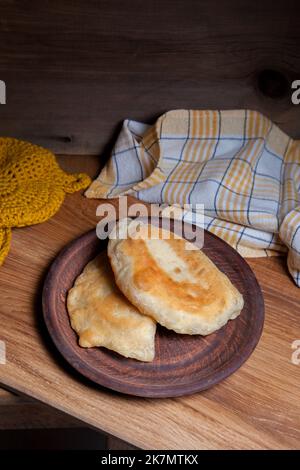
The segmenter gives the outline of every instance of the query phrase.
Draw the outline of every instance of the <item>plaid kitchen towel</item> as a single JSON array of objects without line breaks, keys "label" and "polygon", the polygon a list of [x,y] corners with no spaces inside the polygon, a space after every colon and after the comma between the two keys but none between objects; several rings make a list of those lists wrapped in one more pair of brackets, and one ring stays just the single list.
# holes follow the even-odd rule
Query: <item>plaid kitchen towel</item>
[{"label": "plaid kitchen towel", "polygon": [[126,119],[109,161],[85,193],[88,198],[113,198],[121,195],[130,194],[146,202],[171,205],[204,204],[205,228],[223,239],[235,248],[245,257],[270,256],[288,251],[288,267],[297,285],[300,284],[300,142],[290,138],[269,120],[258,112],[246,110],[221,111],[175,110],[163,115],[151,126]]}]

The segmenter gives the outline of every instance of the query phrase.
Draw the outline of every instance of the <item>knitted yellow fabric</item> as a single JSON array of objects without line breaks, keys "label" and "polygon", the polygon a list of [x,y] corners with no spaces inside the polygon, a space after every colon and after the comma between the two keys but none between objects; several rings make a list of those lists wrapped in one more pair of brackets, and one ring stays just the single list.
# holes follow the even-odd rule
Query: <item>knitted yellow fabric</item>
[{"label": "knitted yellow fabric", "polygon": [[63,201],[66,193],[71,193],[87,187],[90,183],[90,178],[84,174],[66,174],[59,166],[54,155],[46,149],[30,143],[11,138],[0,138],[0,263],[1,265],[9,250],[12,227],[20,227],[39,223],[48,219],[56,213]]}]

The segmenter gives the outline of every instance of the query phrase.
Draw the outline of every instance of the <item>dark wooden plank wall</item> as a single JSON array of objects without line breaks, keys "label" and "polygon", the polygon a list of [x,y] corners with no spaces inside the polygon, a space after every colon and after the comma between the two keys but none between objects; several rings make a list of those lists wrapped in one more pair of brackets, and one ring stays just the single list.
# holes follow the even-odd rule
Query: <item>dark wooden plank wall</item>
[{"label": "dark wooden plank wall", "polygon": [[[97,154],[107,150],[123,119],[127,117],[150,122],[166,110],[177,108],[252,108],[264,112],[294,137],[300,137],[300,107],[291,103],[291,80],[300,78],[300,0],[262,0],[258,1],[232,0],[109,0],[95,1],[61,0],[57,1],[25,0],[0,0],[0,79],[5,81],[7,86],[7,105],[0,105],[0,135],[10,135],[31,140],[44,145],[57,152],[75,154]],[[261,74],[265,70],[274,71]]]}]

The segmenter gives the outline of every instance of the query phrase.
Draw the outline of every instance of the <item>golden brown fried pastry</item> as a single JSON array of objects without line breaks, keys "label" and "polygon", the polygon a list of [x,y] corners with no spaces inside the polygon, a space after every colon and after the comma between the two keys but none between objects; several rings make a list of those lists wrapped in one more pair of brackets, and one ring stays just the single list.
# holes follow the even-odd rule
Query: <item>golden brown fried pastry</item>
[{"label": "golden brown fried pastry", "polygon": [[72,327],[79,336],[79,344],[83,347],[103,346],[124,356],[134,358],[141,361],[153,361],[155,353],[155,347],[154,342],[155,338],[156,324],[153,319],[141,314],[124,296],[115,284],[114,277],[106,253],[102,253],[84,267],[82,274],[76,279],[74,287],[68,292],[67,305]]},{"label": "golden brown fried pastry", "polygon": [[144,223],[140,224],[138,231],[134,231],[134,224],[138,223],[129,219],[122,219],[111,232],[108,247],[108,253],[117,284],[124,294],[143,314],[148,315],[167,328],[183,334],[196,334],[207,335],[217,330],[226,324],[228,320],[236,318],[243,308],[243,297],[228,279],[202,251],[188,246],[189,242],[179,237],[167,239],[169,232],[155,228],[154,233],[156,238],[149,238],[150,225]]}]

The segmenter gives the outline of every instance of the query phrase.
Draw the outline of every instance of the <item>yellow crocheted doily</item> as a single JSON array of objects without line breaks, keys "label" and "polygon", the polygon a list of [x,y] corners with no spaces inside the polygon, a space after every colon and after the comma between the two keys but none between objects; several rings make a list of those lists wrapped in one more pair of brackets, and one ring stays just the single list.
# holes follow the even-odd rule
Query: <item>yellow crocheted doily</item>
[{"label": "yellow crocheted doily", "polygon": [[59,166],[54,155],[46,149],[30,143],[11,138],[0,138],[0,263],[1,265],[9,250],[12,227],[20,227],[39,223],[48,219],[56,213],[63,201],[66,193],[71,193],[87,187],[90,183],[90,178],[85,174],[66,174]]}]

